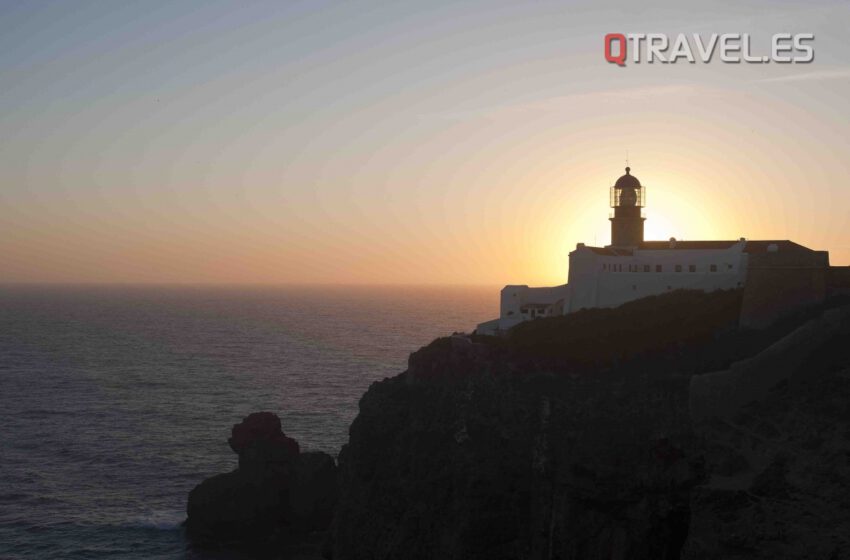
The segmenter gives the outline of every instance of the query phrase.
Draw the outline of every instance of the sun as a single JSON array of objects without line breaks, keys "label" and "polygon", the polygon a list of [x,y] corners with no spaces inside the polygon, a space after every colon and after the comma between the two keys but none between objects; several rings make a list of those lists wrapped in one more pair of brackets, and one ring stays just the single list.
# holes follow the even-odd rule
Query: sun
[{"label": "sun", "polygon": [[648,215],[644,225],[645,239],[650,240],[666,240],[672,237],[683,238],[683,232],[679,225],[668,218],[665,214],[659,212]]}]

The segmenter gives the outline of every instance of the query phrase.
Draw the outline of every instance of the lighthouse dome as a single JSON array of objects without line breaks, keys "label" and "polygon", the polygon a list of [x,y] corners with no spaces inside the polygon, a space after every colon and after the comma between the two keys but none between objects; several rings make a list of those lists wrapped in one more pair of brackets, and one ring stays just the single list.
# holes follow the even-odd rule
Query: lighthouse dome
[{"label": "lighthouse dome", "polygon": [[630,175],[630,167],[625,167],[626,174],[617,179],[615,184],[615,188],[619,189],[632,188],[637,189],[641,187],[640,181],[634,176]]}]

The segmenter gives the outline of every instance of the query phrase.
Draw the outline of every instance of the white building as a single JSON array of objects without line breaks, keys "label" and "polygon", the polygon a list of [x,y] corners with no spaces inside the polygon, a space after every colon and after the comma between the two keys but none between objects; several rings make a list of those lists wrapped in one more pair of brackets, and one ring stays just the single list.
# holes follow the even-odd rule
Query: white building
[{"label": "white building", "polygon": [[626,166],[626,174],[619,178],[610,190],[611,205],[614,210],[611,220],[612,244],[605,247],[594,247],[579,243],[569,255],[569,275],[567,285],[534,289],[526,285],[509,285],[501,290],[500,318],[477,325],[478,334],[496,334],[524,321],[569,313],[585,308],[613,307],[635,299],[678,289],[697,289],[705,291],[742,287],[746,279],[749,258],[752,253],[801,252],[812,253],[809,249],[788,241],[748,241],[742,238],[736,241],[643,241],[645,191],[638,179],[630,174],[630,168]]}]

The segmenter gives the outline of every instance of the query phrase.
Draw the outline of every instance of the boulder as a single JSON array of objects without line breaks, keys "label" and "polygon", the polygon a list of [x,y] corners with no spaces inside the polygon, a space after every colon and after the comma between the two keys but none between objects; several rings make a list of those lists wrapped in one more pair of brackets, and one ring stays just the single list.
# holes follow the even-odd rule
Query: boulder
[{"label": "boulder", "polygon": [[238,468],[231,472],[211,477],[194,488],[189,494],[186,527],[188,536],[196,546],[238,546],[260,548],[286,541],[309,532],[325,530],[330,523],[337,497],[336,466],[332,456],[321,452],[300,453],[299,443],[283,433],[279,417],[271,412],[252,413],[233,427],[228,443],[238,455]]}]

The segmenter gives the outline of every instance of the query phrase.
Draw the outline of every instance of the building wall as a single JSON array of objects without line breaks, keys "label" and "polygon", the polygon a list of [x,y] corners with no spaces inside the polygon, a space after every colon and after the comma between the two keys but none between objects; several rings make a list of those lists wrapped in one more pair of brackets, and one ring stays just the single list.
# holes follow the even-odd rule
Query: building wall
[{"label": "building wall", "polygon": [[479,324],[476,330],[479,334],[495,334],[500,331],[504,331],[524,321],[540,317],[561,315],[566,311],[565,306],[570,297],[570,290],[567,284],[559,286],[535,288],[524,285],[508,285],[501,290],[500,299],[500,319]]},{"label": "building wall", "polygon": [[725,249],[675,249],[620,251],[610,248],[591,248],[580,244],[570,253],[569,282],[565,285],[548,288],[532,288],[526,285],[508,285],[501,291],[500,319],[479,325],[478,332],[493,334],[506,330],[521,322],[543,316],[559,315],[587,308],[614,307],[633,300],[678,289],[696,289],[706,291],[744,287],[740,325],[752,328],[762,328],[792,312],[821,302],[830,295],[850,295],[850,267],[829,267],[828,252],[803,250],[781,250],[776,246],[766,252],[745,253],[746,242],[742,240]]},{"label": "building wall", "polygon": [[830,267],[828,273],[828,296],[850,296],[850,266],[844,266],[840,267]]},{"label": "building wall", "polygon": [[670,250],[636,251],[630,256],[601,255],[588,248],[579,246],[570,256],[570,275],[571,297],[569,305],[569,313],[583,308],[612,307],[636,299],[678,289],[697,289],[707,291],[739,287],[744,284],[747,268],[747,256],[743,251],[744,243],[738,243],[727,249]]},{"label": "building wall", "polygon": [[[557,308],[553,314],[560,314],[564,311],[558,304],[569,297],[569,289],[567,284],[561,286],[533,288],[526,285],[508,285],[502,289],[500,297],[500,319],[516,319],[522,316],[524,307],[533,304],[546,304]],[[524,317],[529,319],[534,317]]]},{"label": "building wall", "polygon": [[598,280],[601,273],[599,256],[589,249],[580,244],[577,249],[569,254],[569,267],[568,284],[570,288],[570,298],[565,312],[573,312],[583,308],[597,307],[598,295]]},{"label": "building wall", "polygon": [[740,321],[741,326],[751,328],[764,328],[781,318],[801,309],[823,302],[827,295],[829,270],[828,253],[819,251],[807,252],[779,252],[750,255],[749,271],[744,291]]}]

